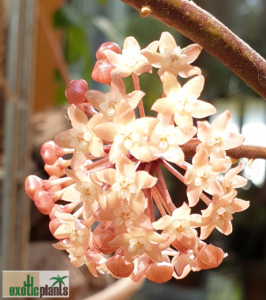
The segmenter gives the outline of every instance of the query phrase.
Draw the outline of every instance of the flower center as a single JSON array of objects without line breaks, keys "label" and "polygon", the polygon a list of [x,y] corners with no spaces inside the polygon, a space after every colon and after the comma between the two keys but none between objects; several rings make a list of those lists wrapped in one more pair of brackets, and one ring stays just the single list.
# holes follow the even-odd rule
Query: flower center
[{"label": "flower center", "polygon": [[132,226],[133,221],[137,218],[138,214],[131,210],[131,209],[127,204],[126,206],[124,202],[121,208],[120,207],[114,210],[113,213],[117,218],[116,217],[115,224],[117,226],[121,226],[119,225],[125,224],[128,228],[131,224]]},{"label": "flower center", "polygon": [[134,178],[133,176],[129,176],[125,177],[123,175],[119,174],[117,174],[116,177],[116,182],[112,185],[111,189],[114,191],[115,191],[119,192],[119,196],[123,199],[128,199],[130,195],[130,193],[136,193],[137,191],[137,186],[132,182],[134,182]]},{"label": "flower center", "polygon": [[132,239],[130,239],[129,244],[130,244],[127,251],[132,252],[136,250],[137,250],[138,254],[140,255],[144,254],[145,250],[152,250],[151,244],[147,239],[145,236],[139,236],[135,237],[132,237]]},{"label": "flower center", "polygon": [[124,59],[124,64],[128,66],[130,68],[134,68],[138,62],[145,58],[140,54],[138,47],[133,47],[129,49],[123,49],[122,52]]},{"label": "flower center", "polygon": [[79,128],[73,128],[70,130],[70,134],[72,137],[71,141],[70,146],[71,147],[75,148],[78,147],[81,149],[83,149],[87,148],[88,144],[88,143],[91,139],[92,138],[90,130],[89,131],[87,127],[85,124],[81,124],[80,123]]},{"label": "flower center", "polygon": [[220,225],[222,225],[225,220],[228,221],[232,220],[233,219],[232,215],[233,211],[233,208],[229,206],[225,206],[227,207],[219,207],[214,215],[212,219],[213,223]]},{"label": "flower center", "polygon": [[196,177],[194,181],[194,182],[196,186],[200,186],[205,182],[208,180],[209,175],[212,171],[212,167],[210,166],[206,166],[208,167],[204,167],[197,170]]},{"label": "flower center", "polygon": [[135,127],[133,123],[131,123],[125,126],[121,126],[119,129],[118,127],[118,134],[115,138],[115,142],[119,143],[123,143],[125,148],[128,150],[130,150],[135,142],[139,140],[140,138],[139,134],[136,131]]},{"label": "flower center", "polygon": [[84,239],[84,230],[78,230],[72,229],[70,236],[70,241],[73,242],[77,241],[81,243],[83,243]]}]

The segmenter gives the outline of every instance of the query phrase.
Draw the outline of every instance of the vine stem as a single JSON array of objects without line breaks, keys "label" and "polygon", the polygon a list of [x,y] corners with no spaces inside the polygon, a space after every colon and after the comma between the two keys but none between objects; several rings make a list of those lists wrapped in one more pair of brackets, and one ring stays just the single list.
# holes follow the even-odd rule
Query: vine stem
[{"label": "vine stem", "polygon": [[[266,147],[261,146],[249,145],[242,145],[232,149],[226,150],[226,155],[232,157],[230,158],[238,159],[242,158],[255,159],[259,158],[264,159],[266,159]],[[195,155],[196,151],[196,149],[199,143],[193,142],[194,143],[186,144],[182,146],[182,150],[185,154],[185,158],[191,158]]]},{"label": "vine stem", "polygon": [[[136,9],[141,13],[145,7],[149,9],[149,15],[154,18],[171,27],[178,31],[196,43],[200,45],[207,51],[223,63],[245,82],[255,91],[266,100],[266,61],[254,50],[219,21],[212,15],[198,6],[193,1],[181,0],[119,0],[125,3]],[[148,15],[141,14],[143,17]]]},{"label": "vine stem", "polygon": [[[134,86],[135,91],[136,90],[140,90],[139,79],[138,75],[137,75],[133,73],[132,74],[132,78]],[[138,108],[140,117],[145,117],[145,113],[142,99],[141,99],[138,104]]]}]

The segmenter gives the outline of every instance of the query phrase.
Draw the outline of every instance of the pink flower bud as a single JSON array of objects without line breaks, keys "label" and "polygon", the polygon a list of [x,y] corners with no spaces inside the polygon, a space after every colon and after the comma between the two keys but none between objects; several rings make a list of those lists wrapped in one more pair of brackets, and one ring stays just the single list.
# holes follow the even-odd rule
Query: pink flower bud
[{"label": "pink flower bud", "polygon": [[69,103],[72,104],[76,105],[82,103],[86,100],[85,94],[88,89],[88,85],[86,81],[81,79],[77,80],[72,80],[67,88],[65,92],[65,95],[68,100]]},{"label": "pink flower bud", "polygon": [[201,269],[209,269],[218,267],[222,262],[225,254],[222,249],[219,248],[212,245],[207,245],[201,249],[197,255],[196,260],[197,266]]},{"label": "pink flower bud", "polygon": [[54,218],[56,219],[52,219],[49,224],[49,228],[51,233],[52,233],[53,236],[54,234],[54,233],[58,228],[60,226],[63,224],[60,219]]},{"label": "pink flower bud", "polygon": [[49,165],[45,164],[44,169],[49,175],[49,176],[53,176],[62,177],[65,173],[65,168],[66,168],[70,165],[71,161],[69,160],[64,160],[61,158],[59,158],[53,165]]},{"label": "pink flower bud", "polygon": [[108,268],[115,277],[126,277],[130,276],[134,269],[134,263],[126,264],[125,264],[123,256],[117,255],[108,259],[106,263],[107,268]]},{"label": "pink flower bud", "polygon": [[57,211],[62,213],[66,213],[65,212],[62,206],[58,204],[54,204],[54,205],[51,212],[50,211],[49,218],[52,220],[56,218],[55,213]]},{"label": "pink flower bud", "polygon": [[174,271],[172,264],[164,262],[162,263],[155,263],[151,264],[146,273],[146,276],[148,280],[158,283],[164,283],[170,280]]},{"label": "pink flower bud", "polygon": [[108,50],[110,50],[118,54],[122,53],[121,52],[121,48],[115,43],[111,42],[106,42],[102,44],[99,48],[96,53],[96,56],[97,60],[105,59],[106,57],[103,52],[103,51]]},{"label": "pink flower bud", "polygon": [[110,63],[108,59],[101,59],[95,63],[95,65],[91,75],[92,79],[96,81],[101,83],[110,85],[111,83],[111,76],[110,74],[113,69],[115,69],[115,66],[114,66]]},{"label": "pink flower bud", "polygon": [[98,250],[104,254],[107,255],[111,253],[117,249],[119,247],[112,247],[108,245],[109,244],[107,243],[115,238],[115,235],[113,231],[109,229],[102,229],[98,230],[96,229],[93,233],[92,237],[92,241],[94,248]]},{"label": "pink flower bud", "polygon": [[31,175],[27,177],[25,181],[25,189],[28,196],[33,200],[34,200],[34,196],[36,191],[42,189],[42,180],[38,177],[34,175]]},{"label": "pink flower bud", "polygon": [[45,163],[45,164],[52,165],[55,163],[59,156],[58,153],[58,148],[60,148],[60,147],[56,145],[53,141],[49,141],[47,142],[46,142],[42,145],[40,153],[41,153],[42,158]]},{"label": "pink flower bud", "polygon": [[35,192],[34,200],[35,204],[39,211],[44,214],[47,215],[51,213],[54,206],[54,203],[55,201],[49,193],[43,190],[39,190]]}]

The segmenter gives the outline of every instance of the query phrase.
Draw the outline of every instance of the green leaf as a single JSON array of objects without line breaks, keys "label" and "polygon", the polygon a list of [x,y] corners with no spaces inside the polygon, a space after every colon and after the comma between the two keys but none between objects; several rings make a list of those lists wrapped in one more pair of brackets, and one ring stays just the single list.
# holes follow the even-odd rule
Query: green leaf
[{"label": "green leaf", "polygon": [[73,7],[68,5],[69,6],[64,6],[57,10],[54,15],[54,19],[53,21],[54,27],[59,28],[71,28],[75,27],[82,28],[83,26],[83,18],[81,14]]}]

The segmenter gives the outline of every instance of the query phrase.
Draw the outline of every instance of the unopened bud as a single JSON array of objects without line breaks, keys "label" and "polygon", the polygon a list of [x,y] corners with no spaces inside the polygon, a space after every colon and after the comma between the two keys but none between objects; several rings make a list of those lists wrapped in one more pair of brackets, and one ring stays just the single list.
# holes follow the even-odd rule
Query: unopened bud
[{"label": "unopened bud", "polygon": [[55,201],[49,193],[43,190],[39,190],[35,192],[34,200],[35,204],[39,211],[44,214],[47,215],[51,213],[54,206]]},{"label": "unopened bud", "polygon": [[42,189],[42,179],[34,175],[31,175],[27,177],[25,181],[25,189],[28,196],[33,200],[34,200],[34,196],[36,191]]},{"label": "unopened bud", "polygon": [[171,263],[164,262],[162,263],[155,263],[151,264],[146,273],[146,276],[148,280],[158,283],[164,283],[170,280],[174,271],[174,269]]},{"label": "unopened bud", "polygon": [[98,60],[95,65],[91,75],[92,79],[96,81],[101,83],[110,85],[111,83],[111,71],[115,69],[115,67],[110,63],[108,59],[100,59],[102,60]]},{"label": "unopened bud", "polygon": [[106,58],[106,57],[103,52],[103,51],[108,50],[110,50],[118,54],[122,53],[121,52],[121,48],[115,43],[111,42],[106,42],[102,44],[99,48],[96,53],[96,56],[97,60],[101,60]]},{"label": "unopened bud", "polygon": [[222,249],[219,248],[212,245],[207,245],[202,248],[197,255],[196,260],[197,266],[201,269],[209,269],[218,267],[222,262],[224,257],[225,257],[225,254]]},{"label": "unopened bud", "polygon": [[115,277],[129,277],[133,271],[134,269],[134,263],[126,264],[124,261],[124,257],[119,255],[117,255],[108,259],[106,263],[107,268],[108,268]]},{"label": "unopened bud", "polygon": [[65,92],[65,95],[68,100],[69,103],[75,105],[83,103],[86,99],[85,94],[88,89],[88,85],[86,81],[81,79],[77,80],[72,80],[67,88]]},{"label": "unopened bud", "polygon": [[112,230],[108,229],[102,229],[98,230],[96,229],[93,233],[92,237],[92,241],[94,248],[98,250],[104,254],[107,255],[111,253],[117,249],[119,247],[112,247],[108,245],[108,242],[114,239],[115,238],[115,234]]}]

